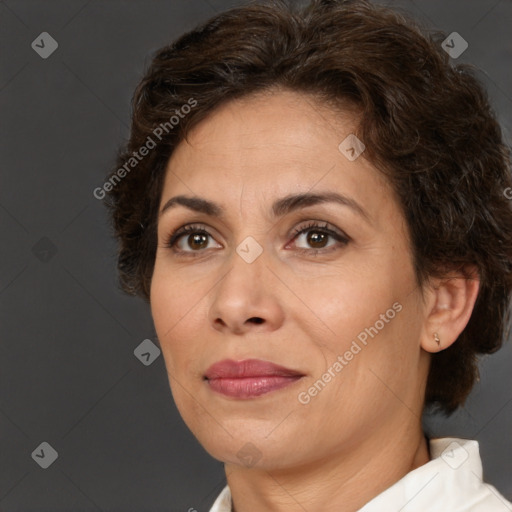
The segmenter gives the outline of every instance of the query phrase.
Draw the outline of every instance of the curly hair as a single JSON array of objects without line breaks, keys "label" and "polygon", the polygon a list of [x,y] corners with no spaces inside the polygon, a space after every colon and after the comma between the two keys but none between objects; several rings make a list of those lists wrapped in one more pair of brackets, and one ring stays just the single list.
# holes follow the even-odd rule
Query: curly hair
[{"label": "curly hair", "polygon": [[385,175],[398,197],[411,237],[415,273],[420,286],[433,277],[446,277],[451,271],[461,271],[469,279],[468,266],[477,267],[481,285],[471,318],[456,342],[446,349],[432,355],[424,403],[449,415],[464,402],[478,376],[477,355],[497,351],[509,333],[512,280],[512,206],[503,191],[511,187],[511,156],[485,90],[471,65],[454,63],[440,45],[446,35],[423,28],[400,12],[362,0],[314,0],[300,8],[284,0],[255,2],[223,12],[156,52],[133,97],[131,134],[105,184],[106,202],[119,245],[118,266],[121,287],[125,292],[143,297],[148,302],[157,244],[156,223],[166,165],[174,149],[198,123],[226,101],[279,88],[307,94],[333,109],[353,107],[359,112],[357,135],[366,145],[364,156]]}]

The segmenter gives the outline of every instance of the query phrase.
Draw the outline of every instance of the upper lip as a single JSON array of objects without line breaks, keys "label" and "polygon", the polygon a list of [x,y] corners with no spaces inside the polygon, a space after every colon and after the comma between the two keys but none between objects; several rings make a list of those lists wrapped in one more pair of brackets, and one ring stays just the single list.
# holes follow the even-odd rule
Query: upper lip
[{"label": "upper lip", "polygon": [[215,363],[209,367],[205,374],[205,379],[226,378],[242,378],[266,376],[282,376],[286,377],[299,376],[304,376],[300,372],[281,366],[271,362],[257,359],[247,359],[239,361],[235,361],[230,359],[226,359]]}]

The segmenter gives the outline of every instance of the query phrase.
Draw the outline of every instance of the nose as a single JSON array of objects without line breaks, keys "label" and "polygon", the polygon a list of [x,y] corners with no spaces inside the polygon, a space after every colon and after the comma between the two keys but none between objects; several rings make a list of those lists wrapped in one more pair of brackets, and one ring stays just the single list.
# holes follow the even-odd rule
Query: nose
[{"label": "nose", "polygon": [[229,263],[229,268],[213,289],[208,313],[209,321],[214,329],[225,334],[234,334],[241,335],[247,332],[270,332],[279,328],[283,322],[284,314],[279,293],[279,281],[267,266],[267,259],[264,252],[255,260],[248,264],[237,252],[233,250],[233,255]]}]

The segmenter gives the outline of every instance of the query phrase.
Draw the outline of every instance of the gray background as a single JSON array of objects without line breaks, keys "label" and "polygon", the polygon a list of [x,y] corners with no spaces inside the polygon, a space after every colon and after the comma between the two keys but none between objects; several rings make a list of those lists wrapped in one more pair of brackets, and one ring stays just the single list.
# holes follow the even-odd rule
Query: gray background
[{"label": "gray background", "polygon": [[[218,0],[189,0],[163,1],[8,0],[0,3],[0,100],[1,160],[0,215],[1,254],[0,273],[0,511],[187,511],[192,507],[201,512],[207,510],[225,483],[222,464],[210,458],[187,430],[173,403],[162,356],[146,367],[132,353],[144,339],[156,339],[147,304],[118,292],[115,271],[115,245],[110,236],[104,206],[92,193],[114,161],[115,149],[128,135],[131,94],[153,52],[199,22],[240,1]],[[431,27],[462,34],[470,46],[458,60],[478,65],[510,144],[512,117],[512,1],[405,0],[386,3],[404,8]],[[464,409],[449,419],[425,417],[427,430],[434,436],[447,435],[479,439],[486,479],[512,500],[512,352],[510,343],[498,353],[482,360],[482,378]],[[48,59],[42,59],[30,45],[43,30],[50,33],[60,46]],[[58,459],[47,469],[42,469],[30,455],[45,440],[58,452]]]}]

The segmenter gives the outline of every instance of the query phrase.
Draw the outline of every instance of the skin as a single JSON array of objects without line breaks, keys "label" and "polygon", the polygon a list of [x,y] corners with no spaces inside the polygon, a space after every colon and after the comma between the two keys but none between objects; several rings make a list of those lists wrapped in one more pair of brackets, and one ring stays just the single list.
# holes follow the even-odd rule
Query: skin
[{"label": "skin", "polygon": [[[478,279],[466,280],[459,275],[433,281],[421,292],[416,283],[406,222],[393,191],[381,173],[363,155],[350,162],[337,147],[356,127],[357,117],[348,111],[338,115],[308,96],[284,90],[275,90],[223,104],[193,129],[169,159],[160,207],[177,194],[203,197],[224,206],[226,218],[213,217],[178,205],[159,216],[158,244],[150,297],[152,314],[167,369],[173,398],[186,424],[208,452],[224,464],[236,512],[267,511],[355,511],[413,469],[429,461],[429,452],[420,421],[431,353],[449,347],[467,324],[478,292]],[[238,360],[257,357],[301,372],[305,377],[285,388],[247,400],[226,397],[211,390],[203,376],[210,364],[227,358]],[[299,403],[298,394],[308,390],[351,345],[354,340],[397,302],[403,307],[308,404]],[[276,219],[271,216],[271,204],[277,199],[292,193],[334,191],[352,198],[368,213],[369,221],[347,206],[327,203],[306,207]],[[187,252],[181,256],[165,245],[167,236],[185,224],[199,224],[210,233],[201,249],[185,234],[176,248]],[[312,220],[348,235],[348,245],[329,237],[310,243],[318,228],[293,238],[292,229],[308,225]],[[235,250],[250,235],[264,250],[256,260],[248,264]],[[236,456],[243,447],[255,452],[255,465]],[[433,333],[438,332],[442,345],[435,343]],[[196,258],[185,256],[191,252],[200,253]]]}]

